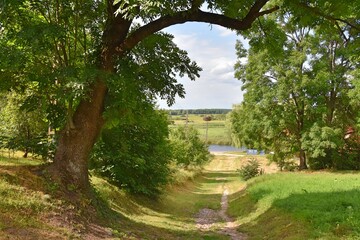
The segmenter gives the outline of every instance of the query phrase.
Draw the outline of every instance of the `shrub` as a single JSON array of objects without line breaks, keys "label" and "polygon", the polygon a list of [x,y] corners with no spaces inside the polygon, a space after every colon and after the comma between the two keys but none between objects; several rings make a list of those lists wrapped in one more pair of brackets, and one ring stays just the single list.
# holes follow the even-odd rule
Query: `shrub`
[{"label": "shrub", "polygon": [[195,128],[191,127],[186,128],[184,127],[179,127],[171,132],[170,138],[172,154],[173,159],[177,165],[187,168],[191,166],[202,166],[210,160],[210,154],[208,150],[207,146],[204,142],[200,140],[199,133]]},{"label": "shrub", "polygon": [[250,159],[247,164],[241,167],[238,171],[239,172],[242,179],[245,180],[245,181],[257,176],[263,174],[263,170],[259,168],[261,167],[256,159]]},{"label": "shrub", "polygon": [[101,137],[94,147],[91,159],[91,167],[96,173],[105,178],[110,182],[131,193],[140,194],[154,197],[160,194],[163,188],[170,179],[171,171],[169,167],[171,156],[168,139],[167,116],[161,112],[150,109],[149,110],[141,109],[141,115],[139,110],[136,120],[128,121],[120,121],[103,129]]}]

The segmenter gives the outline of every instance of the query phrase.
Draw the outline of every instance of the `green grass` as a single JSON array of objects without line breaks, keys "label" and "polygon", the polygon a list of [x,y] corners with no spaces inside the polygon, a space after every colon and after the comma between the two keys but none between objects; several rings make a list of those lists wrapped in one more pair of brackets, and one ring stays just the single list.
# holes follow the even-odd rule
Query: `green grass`
[{"label": "green grass", "polygon": [[[198,130],[200,134],[200,138],[205,141],[206,139],[206,135],[207,123],[208,125],[208,135],[207,142],[208,144],[231,145],[231,139],[230,134],[228,130],[225,125],[225,121],[223,120],[215,120],[208,122],[203,121],[203,119],[200,115],[190,114],[189,115],[189,121],[187,125],[192,126]],[[182,126],[186,124],[186,121],[182,118],[178,117],[174,117],[174,125],[170,125],[170,128],[173,128],[177,126]]]},{"label": "green grass", "polygon": [[27,229],[33,229],[28,237],[35,237],[39,232],[43,232],[46,234],[48,226],[46,223],[41,220],[42,213],[53,210],[53,205],[44,198],[44,193],[40,191],[42,180],[31,172],[27,167],[37,165],[41,162],[40,161],[25,159],[8,159],[2,156],[0,159],[0,238],[11,235],[14,239],[21,238],[20,233]]},{"label": "green grass", "polygon": [[[348,172],[340,173],[323,172],[279,173],[257,177],[247,182],[247,189],[236,171],[246,162],[248,156],[239,157],[217,156],[205,167],[202,175],[184,171],[178,173],[177,182],[186,181],[182,184],[173,185],[157,200],[136,196],[131,196],[100,178],[93,177],[92,182],[103,200],[96,199],[100,222],[111,229],[117,239],[206,239],[221,240],[230,238],[217,232],[225,223],[217,223],[207,232],[200,232],[195,225],[195,216],[201,208],[220,209],[220,200],[224,189],[228,189],[230,202],[228,213],[235,218],[239,225],[238,230],[247,234],[252,239],[360,239],[360,174]],[[0,240],[16,233],[20,240],[23,233],[38,239],[50,237],[72,236],[71,231],[49,225],[43,216],[62,205],[53,204],[58,200],[44,198],[44,180],[32,172],[41,161],[22,159],[12,159],[0,158]],[[264,157],[255,156],[266,168]]]},{"label": "green grass", "polygon": [[26,159],[18,157],[9,158],[2,156],[0,156],[0,166],[34,166],[42,164],[44,162],[38,159],[26,158]]},{"label": "green grass", "polygon": [[[220,235],[217,231],[221,225],[215,226],[210,232],[204,233],[195,228],[195,215],[203,208],[208,208],[216,210],[220,210],[220,203],[222,194],[225,186],[232,192],[237,191],[244,186],[244,182],[240,180],[236,171],[241,161],[240,159],[234,160],[228,160],[217,156],[205,169],[203,174],[197,177],[192,181],[188,181],[180,185],[176,185],[170,186],[167,192],[158,200],[149,199],[144,197],[132,197],[112,186],[103,180],[98,178],[93,178],[93,182],[98,190],[101,196],[109,201],[109,205],[113,210],[112,217],[121,216],[121,225],[115,225],[112,227],[118,231],[121,236],[128,236],[130,231],[140,237],[151,236],[152,239],[230,239],[226,236]],[[190,176],[186,173],[185,176]],[[179,174],[184,175],[184,173]]]},{"label": "green grass", "polygon": [[359,239],[360,233],[360,174],[356,173],[353,174],[349,173],[343,174],[339,173],[320,172],[316,173],[282,173],[262,176],[250,181],[247,189],[232,196],[229,209],[229,214],[237,217],[238,221],[241,225],[240,230],[248,233],[251,239]]}]

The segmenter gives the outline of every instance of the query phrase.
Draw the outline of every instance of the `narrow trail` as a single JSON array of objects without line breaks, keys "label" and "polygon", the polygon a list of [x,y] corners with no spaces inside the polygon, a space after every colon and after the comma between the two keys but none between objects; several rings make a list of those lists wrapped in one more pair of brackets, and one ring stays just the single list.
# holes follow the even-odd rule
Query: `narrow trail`
[{"label": "narrow trail", "polygon": [[215,227],[221,224],[222,221],[226,224],[220,228],[219,233],[229,236],[233,240],[243,240],[247,239],[246,235],[237,231],[236,229],[238,226],[232,218],[228,216],[226,212],[228,208],[228,197],[229,193],[226,187],[222,195],[221,202],[221,209],[218,211],[206,208],[200,210],[196,217],[196,226],[199,230],[204,231],[209,231],[213,227]]},{"label": "narrow trail", "polygon": [[[242,233],[237,231],[238,226],[235,221],[227,214],[227,210],[229,205],[228,200],[229,195],[231,192],[228,185],[229,180],[228,177],[217,177],[213,180],[219,181],[219,190],[222,194],[220,203],[221,207],[218,211],[212,209],[206,208],[201,209],[195,217],[196,226],[199,230],[204,232],[209,231],[216,229],[220,234],[228,236],[233,240],[243,240],[247,239],[246,235]],[[217,153],[213,155],[215,155],[220,158],[223,165],[216,167],[218,168],[216,172],[219,176],[230,172],[234,172],[237,170],[233,164],[234,159],[239,157],[239,155],[221,153]]]},{"label": "narrow trail", "polygon": [[[246,185],[241,179],[236,169],[240,169],[250,159],[254,157],[245,155],[222,152],[211,152],[216,158],[205,168],[204,177],[209,181],[199,188],[203,188],[203,194],[215,195],[221,195],[220,205],[221,205],[220,209],[216,210],[209,208],[203,208],[196,214],[195,219],[197,230],[204,232],[213,232],[215,231],[223,235],[229,236],[230,239],[235,240],[244,240],[248,237],[243,233],[237,231],[239,226],[236,220],[231,218],[227,213],[229,202],[229,197],[234,194],[244,189]],[[261,169],[262,169],[267,173],[272,173],[277,172],[277,167],[274,163],[269,165],[267,159],[264,157],[256,157]],[[211,187],[209,183],[212,183]]]},{"label": "narrow trail", "polygon": [[232,240],[242,240],[247,239],[246,235],[237,231],[236,229],[238,226],[233,219],[226,214],[226,212],[228,208],[228,197],[229,193],[227,188],[225,188],[221,200],[221,209],[219,212],[220,218],[224,221],[226,225],[220,231],[222,234],[230,236]]}]

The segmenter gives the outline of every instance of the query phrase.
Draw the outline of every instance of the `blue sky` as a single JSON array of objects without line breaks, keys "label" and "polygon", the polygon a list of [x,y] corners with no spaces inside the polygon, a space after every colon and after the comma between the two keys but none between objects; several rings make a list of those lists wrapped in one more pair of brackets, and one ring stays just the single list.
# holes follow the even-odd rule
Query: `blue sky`
[{"label": "blue sky", "polygon": [[236,39],[239,39],[235,32],[219,26],[202,23],[184,23],[186,24],[176,25],[163,30],[175,36],[174,40],[177,45],[188,52],[190,58],[195,61],[201,66],[203,70],[200,74],[200,78],[195,81],[191,81],[186,78],[178,78],[179,82],[183,84],[186,92],[185,99],[177,98],[175,104],[169,108],[164,101],[158,101],[159,108],[172,109],[187,109],[210,108],[232,108],[232,105],[242,102],[243,94],[241,90],[241,82],[234,78],[234,71],[233,67],[236,61],[235,45]]}]

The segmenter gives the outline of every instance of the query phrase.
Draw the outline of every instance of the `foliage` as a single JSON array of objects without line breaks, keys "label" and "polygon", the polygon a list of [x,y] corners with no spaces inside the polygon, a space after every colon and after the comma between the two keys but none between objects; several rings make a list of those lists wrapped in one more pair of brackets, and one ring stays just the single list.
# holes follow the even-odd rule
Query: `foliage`
[{"label": "foliage", "polygon": [[144,104],[132,113],[128,113],[128,119],[110,121],[102,132],[100,140],[96,144],[91,159],[91,166],[99,175],[104,177],[114,184],[130,192],[152,196],[156,196],[160,193],[163,186],[167,184],[171,172],[169,166],[171,155],[167,138],[168,134],[167,119],[165,113],[153,109],[151,105]]},{"label": "foliage", "polygon": [[117,62],[119,71],[118,75],[113,75],[106,80],[111,94],[111,101],[107,101],[107,108],[117,107],[121,104],[123,108],[130,106],[125,106],[135,98],[131,95],[136,93],[139,94],[136,101],[140,101],[144,100],[151,101],[156,101],[157,97],[166,100],[169,107],[173,104],[176,96],[184,97],[185,91],[182,84],[177,82],[176,76],[182,77],[186,75],[189,79],[194,80],[198,77],[201,69],[198,65],[189,58],[186,51],[180,49],[173,41],[173,36],[166,33],[159,32],[152,35],[140,43],[125,57]]},{"label": "foliage", "polygon": [[2,32],[0,39],[0,48],[2,53],[0,63],[0,80],[9,84],[0,85],[1,90],[12,90],[21,93],[27,89],[26,99],[23,99],[24,105],[41,108],[46,113],[46,117],[53,129],[58,129],[64,126],[67,119],[71,117],[77,104],[83,97],[88,87],[99,73],[94,66],[96,59],[95,52],[100,40],[100,34],[102,27],[104,6],[101,2],[87,1],[80,2],[55,1],[4,1],[2,8],[3,12],[0,19]]},{"label": "foliage", "polygon": [[[321,127],[316,124],[314,124],[310,130],[305,134],[304,139],[304,147],[309,153],[309,160],[310,166],[314,169],[329,168],[334,166],[333,161],[334,159],[340,157],[337,153],[338,149],[344,147],[343,133],[342,129],[336,129],[328,127]],[[336,153],[338,157],[334,156]]]},{"label": "foliage", "polygon": [[42,109],[25,109],[22,104],[27,95],[21,95],[10,92],[1,96],[1,103],[0,118],[3,124],[0,126],[1,136],[0,143],[2,148],[6,148],[12,150],[17,150],[25,152],[24,157],[26,157],[29,152],[42,157],[46,159],[53,154],[54,147],[47,137],[48,125],[45,119],[45,113],[40,110]]},{"label": "foliage", "polygon": [[187,168],[191,166],[202,166],[210,160],[210,154],[205,143],[199,139],[199,133],[196,129],[191,126],[185,127],[187,126],[180,126],[177,128],[172,130],[170,136],[171,147],[173,159],[178,165]]},{"label": "foliage", "polygon": [[[277,162],[281,168],[288,159],[298,158],[300,170],[308,167],[306,160],[310,158],[314,167],[314,161],[321,161],[320,157],[328,159],[328,164],[317,164],[323,167],[339,167],[336,163],[338,152],[346,150],[343,139],[345,128],[355,125],[355,113],[358,106],[352,105],[349,95],[354,87],[349,80],[354,79],[353,70],[357,64],[351,61],[354,55],[353,48],[358,47],[355,35],[350,34],[346,24],[334,25],[326,21],[316,26],[312,24],[299,21],[299,14],[289,11],[277,13],[267,17],[252,30],[244,35],[250,39],[250,49],[245,49],[239,41],[237,45],[237,53],[239,60],[235,66],[237,78],[243,81],[243,90],[246,90],[243,103],[235,107],[230,115],[230,126],[233,140],[237,145],[274,151],[271,160]],[[242,60],[247,55],[249,60],[244,64]]]},{"label": "foliage", "polygon": [[250,159],[246,164],[239,169],[238,170],[239,173],[241,178],[246,181],[252,178],[257,176],[262,175],[262,169],[260,169],[260,165],[258,161],[255,159]]}]

